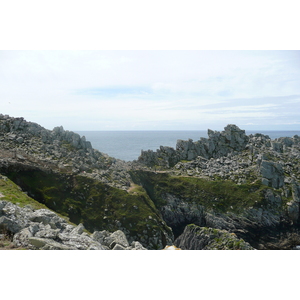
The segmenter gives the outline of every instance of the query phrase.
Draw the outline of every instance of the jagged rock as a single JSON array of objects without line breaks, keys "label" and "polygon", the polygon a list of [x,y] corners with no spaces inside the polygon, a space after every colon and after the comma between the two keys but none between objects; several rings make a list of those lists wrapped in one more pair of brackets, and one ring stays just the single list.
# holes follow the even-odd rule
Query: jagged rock
[{"label": "jagged rock", "polygon": [[13,238],[13,242],[16,247],[22,247],[20,246],[27,247],[30,245],[29,238],[33,237],[33,233],[31,232],[29,228],[25,228],[15,234]]},{"label": "jagged rock", "polygon": [[71,234],[75,234],[80,235],[83,233],[85,228],[84,227],[82,223],[81,223],[71,231]]},{"label": "jagged rock", "polygon": [[110,236],[109,238],[114,242],[117,244],[124,246],[125,248],[130,246],[129,245],[129,244],[125,235],[121,230],[116,230],[118,231],[113,232]]},{"label": "jagged rock", "polygon": [[93,249],[104,250],[105,250],[100,243],[97,242],[90,237],[89,236],[74,234],[69,234],[59,233],[58,235],[58,239],[62,241],[63,244],[69,247],[74,248],[80,250],[86,250],[91,247],[93,247]]},{"label": "jagged rock", "polygon": [[[243,236],[259,235],[261,230],[266,237],[270,231],[293,224],[294,230],[299,222],[300,136],[271,140],[269,136],[258,134],[247,136],[244,131],[231,124],[225,127],[223,132],[208,130],[208,137],[195,142],[178,140],[176,149],[162,146],[156,151],[143,151],[139,161],[131,164],[110,158],[92,148],[89,141],[75,133],[64,130],[62,126],[47,130],[37,124],[26,121],[22,118],[12,118],[0,114],[0,171],[17,172],[21,170],[43,170],[44,174],[65,172],[71,174],[82,172],[82,175],[126,191],[132,179],[128,172],[130,168],[141,168],[140,162],[147,166],[154,166],[155,172],[158,166],[167,168],[166,172],[184,176],[189,175],[189,180],[195,177],[201,177],[211,181],[228,180],[245,187],[253,184],[253,191],[257,188],[258,179],[269,188],[264,190],[264,200],[244,209],[237,214],[233,214],[230,207],[226,207],[227,211],[215,213],[214,206],[206,209],[207,204],[200,206],[188,200],[193,190],[185,195],[172,196],[172,192],[166,193],[160,200],[167,200],[159,209],[166,221],[175,228],[193,222],[202,226],[207,226],[239,233]],[[83,232],[83,225],[71,226],[57,216],[29,209],[18,208],[0,202],[0,216],[5,226],[19,226],[20,230],[14,235],[25,243],[30,237],[43,238],[59,243],[68,242],[66,236],[70,236],[69,245],[78,243],[80,249],[96,249],[100,245],[89,243],[87,234]],[[104,249],[111,249],[118,245],[127,249],[135,248],[131,245],[124,246],[110,232],[101,235],[94,232],[92,240],[99,239]],[[172,233],[164,235],[167,230],[165,226],[152,240],[156,248],[172,243]],[[129,236],[123,223],[115,219],[107,228],[120,228],[131,243],[133,238]],[[134,236],[144,244],[148,239],[152,224]],[[75,200],[82,201],[86,198],[88,188],[84,187],[81,191],[76,191],[80,196]],[[142,208],[135,205],[134,213],[142,212]],[[91,197],[84,205],[94,205]],[[212,195],[208,206],[216,201]],[[145,185],[145,190],[153,188]],[[154,195],[147,190],[149,197]],[[70,211],[76,212],[70,205]],[[56,207],[55,201],[50,203]],[[158,174],[164,169],[160,168]]]},{"label": "jagged rock", "polygon": [[131,248],[132,246],[131,250],[147,250],[146,248],[142,246],[142,244],[136,241],[135,241],[131,243]]},{"label": "jagged rock", "polygon": [[119,244],[115,244],[113,248],[111,249],[114,250],[125,250],[127,249],[123,246]]},{"label": "jagged rock", "polygon": [[202,206],[195,203],[189,204],[191,203],[184,202],[184,200],[167,193],[166,193],[164,197],[166,204],[161,207],[160,211],[165,221],[170,227],[175,228],[180,228],[185,225],[192,223],[201,224],[204,220],[204,210]]},{"label": "jagged rock", "polygon": [[174,241],[174,245],[179,248],[183,250],[187,249],[190,250],[238,250],[254,250],[254,248],[250,246],[250,244],[246,242],[242,239],[238,239],[236,235],[225,230],[214,229],[214,228],[201,227],[191,224],[186,227],[182,235],[181,235]]},{"label": "jagged rock", "polygon": [[53,240],[45,238],[31,237],[28,240],[31,245],[37,249],[48,250],[76,250],[77,248],[64,245]]},{"label": "jagged rock", "polygon": [[111,235],[111,233],[105,230],[102,231],[94,231],[92,235],[91,236],[94,240],[102,244],[102,245],[109,246],[105,241],[107,240],[105,239]]},{"label": "jagged rock", "polygon": [[128,241],[124,233],[120,230],[118,230],[112,233],[109,232],[105,230],[103,231],[95,231],[92,235],[91,237],[96,241],[100,242],[105,248],[115,250],[148,250],[142,246],[142,244],[136,241],[133,241],[129,247],[129,245]]},{"label": "jagged rock", "polygon": [[41,209],[34,211],[29,207],[21,208],[7,201],[1,201],[0,203],[2,216],[0,218],[0,227],[13,234],[13,242],[16,247],[27,247],[35,249],[53,249],[78,249],[82,250],[87,249],[102,250],[106,249],[101,244],[84,232],[84,227],[81,223],[76,227],[66,223],[66,221],[47,209]]},{"label": "jagged rock", "polygon": [[15,221],[5,216],[1,216],[0,219],[0,229],[2,229],[9,232],[14,233],[15,233],[19,232],[22,228],[22,227],[18,221]]},{"label": "jagged rock", "polygon": [[38,231],[35,235],[35,237],[38,237],[51,239],[55,239],[57,238],[60,231],[59,229],[52,229],[50,225],[48,223],[44,228]]},{"label": "jagged rock", "polygon": [[166,167],[173,167],[181,160],[193,160],[200,156],[207,158],[216,158],[224,156],[234,151],[241,151],[245,149],[249,139],[244,130],[239,129],[236,125],[230,124],[225,127],[223,132],[208,130],[208,139],[202,137],[199,141],[193,142],[192,138],[187,141],[178,140],[176,146],[176,150],[170,147],[160,147],[160,149],[155,152],[151,151],[142,151],[138,161],[148,166],[160,165]]},{"label": "jagged rock", "polygon": [[283,186],[284,182],[284,172],[281,164],[270,161],[262,160],[262,161],[260,165],[260,171],[262,176],[264,180],[263,179],[262,183],[268,186],[270,186],[276,189],[280,188]]}]

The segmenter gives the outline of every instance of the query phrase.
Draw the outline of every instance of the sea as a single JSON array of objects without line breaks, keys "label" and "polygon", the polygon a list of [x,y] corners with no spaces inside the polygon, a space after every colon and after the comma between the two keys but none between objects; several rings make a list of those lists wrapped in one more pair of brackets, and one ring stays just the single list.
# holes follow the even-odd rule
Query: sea
[{"label": "sea", "polygon": [[[105,153],[112,157],[126,161],[130,161],[137,160],[141,153],[141,150],[151,150],[156,151],[161,146],[169,146],[175,148],[178,139],[186,140],[190,139],[196,141],[203,137],[208,138],[207,130],[199,131],[195,130],[193,131],[75,131],[81,136],[85,136],[87,141],[91,142],[93,148],[99,150],[100,152]],[[300,135],[300,131],[263,131],[265,130],[257,131],[246,131],[247,135],[258,133],[261,133],[267,135],[272,139],[283,137],[291,137],[295,135]]]}]

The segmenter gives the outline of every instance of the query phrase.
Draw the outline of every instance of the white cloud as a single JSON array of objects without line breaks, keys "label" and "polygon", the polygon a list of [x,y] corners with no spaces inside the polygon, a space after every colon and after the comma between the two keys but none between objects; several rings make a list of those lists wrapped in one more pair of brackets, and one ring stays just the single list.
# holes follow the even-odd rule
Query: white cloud
[{"label": "white cloud", "polygon": [[233,123],[237,120],[246,124],[268,121],[270,125],[279,123],[286,124],[289,115],[290,121],[296,127],[299,118],[300,80],[299,51],[126,51],[0,51],[0,92],[2,113],[17,116],[23,116],[28,120],[38,122],[49,128],[60,125],[71,130],[106,129],[109,123],[109,128],[120,129],[135,129],[137,125],[142,129],[207,129],[214,121],[223,128],[227,122]]}]

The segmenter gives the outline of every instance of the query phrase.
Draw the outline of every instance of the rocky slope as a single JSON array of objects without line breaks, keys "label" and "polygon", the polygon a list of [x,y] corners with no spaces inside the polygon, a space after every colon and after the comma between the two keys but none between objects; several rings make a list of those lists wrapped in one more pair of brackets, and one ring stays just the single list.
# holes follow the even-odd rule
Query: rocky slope
[{"label": "rocky slope", "polygon": [[171,230],[165,223],[149,197],[143,193],[133,190],[129,194],[130,178],[128,171],[130,164],[115,159],[92,148],[90,143],[75,133],[63,130],[60,126],[51,131],[43,128],[37,124],[25,121],[21,118],[16,118],[0,115],[0,172],[10,178],[32,197],[49,208],[68,217],[70,221],[77,224],[82,223],[89,231],[106,230],[113,232],[117,230],[123,231],[128,238],[130,243],[136,240],[146,245],[151,249],[157,249],[162,248],[173,240],[173,235]]},{"label": "rocky slope", "polygon": [[191,225],[186,226],[184,232],[177,238],[174,245],[183,250],[254,250],[254,248],[250,246],[250,244],[246,242],[242,239],[238,239],[236,235],[225,230],[221,230],[213,228],[204,227],[200,227],[193,224],[189,224]]},{"label": "rocky slope", "polygon": [[300,242],[299,236],[300,186],[300,137],[296,136],[289,138],[285,137],[272,140],[267,135],[257,134],[248,136],[235,125],[228,125],[223,132],[208,131],[208,139],[203,138],[196,142],[179,140],[176,149],[162,147],[156,152],[150,151],[142,152],[139,161],[149,167],[160,171],[156,172],[132,171],[132,178],[144,187],[160,211],[167,224],[171,226],[176,237],[182,233],[186,225],[193,223],[234,233],[258,249],[284,249],[291,248]]},{"label": "rocky slope", "polygon": [[[0,115],[0,172],[20,186],[28,195],[47,207],[69,218],[71,222],[82,225],[91,232],[102,232],[100,243],[103,247],[110,247],[105,241],[114,232],[121,231],[126,237],[129,245],[138,241],[148,249],[161,249],[168,245],[174,244],[183,249],[236,249],[237,245],[245,249],[290,249],[300,244],[300,205],[300,136],[271,140],[267,135],[257,134],[248,136],[235,125],[228,125],[223,132],[208,130],[208,137],[195,142],[178,140],[176,149],[161,146],[157,151],[143,151],[137,161],[127,163],[110,157],[92,148],[92,144],[75,133],[66,131],[61,127],[56,127],[51,131],[23,119]],[[193,223],[198,228],[190,230]],[[30,238],[44,238],[34,235]],[[53,240],[62,244],[61,239]]]},{"label": "rocky slope", "polygon": [[77,226],[71,223],[65,218],[46,208],[21,191],[14,183],[4,176],[0,177],[0,240],[5,238],[12,241],[14,248],[31,249],[54,250],[147,250],[139,242],[133,241],[130,245],[123,231],[109,232],[105,230],[101,231],[95,231],[91,234],[87,232],[81,223]]}]

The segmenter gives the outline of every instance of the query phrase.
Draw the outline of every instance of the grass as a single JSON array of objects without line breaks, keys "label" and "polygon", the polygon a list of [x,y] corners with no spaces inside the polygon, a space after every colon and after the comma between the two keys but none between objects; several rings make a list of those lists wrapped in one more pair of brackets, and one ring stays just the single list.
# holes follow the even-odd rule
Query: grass
[{"label": "grass", "polygon": [[266,205],[264,196],[264,192],[268,187],[262,185],[259,179],[255,183],[236,184],[229,180],[215,180],[213,181],[202,178],[172,176],[165,173],[158,173],[138,171],[132,173],[132,176],[136,182],[141,184],[145,189],[158,208],[166,204],[165,195],[167,194],[171,194],[187,202],[194,202],[217,212],[231,212],[238,213],[243,212],[245,208],[254,207],[261,207]]},{"label": "grass", "polygon": [[[50,209],[46,205],[28,196],[26,192],[25,194],[20,187],[8,178],[4,176],[0,175],[0,200],[8,201],[20,207],[25,207],[23,206],[30,205],[34,210],[43,209]],[[70,222],[69,218],[65,215],[60,214],[55,211],[57,215],[65,219],[69,224],[74,225],[76,225],[72,222]]]},{"label": "grass", "polygon": [[[16,182],[34,198],[39,201],[40,208],[49,208],[62,215],[68,217],[70,221],[76,224],[82,223],[88,231],[103,230],[114,231],[120,229],[126,229],[128,234],[135,240],[139,240],[142,231],[147,240],[155,236],[160,236],[167,232],[171,234],[170,228],[163,224],[159,213],[154,204],[147,194],[142,188],[135,186],[131,192],[126,191],[114,188],[94,179],[79,175],[74,175],[58,173],[48,173],[37,170],[30,170],[7,174],[15,182]],[[30,201],[30,197],[20,191],[13,202],[28,204]],[[21,192],[24,199],[19,200]]]},{"label": "grass", "polygon": [[18,186],[13,182],[7,178],[0,175],[0,200],[3,200],[8,201],[21,207],[23,207],[26,205],[30,205],[35,209],[47,208],[46,206],[33,199],[23,192],[22,191],[19,186]]}]

